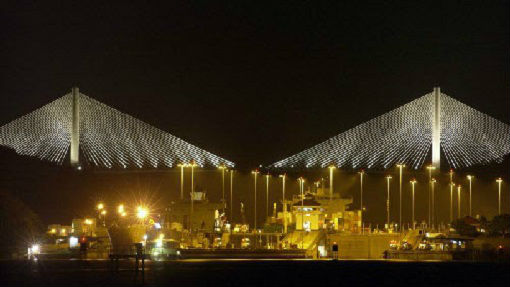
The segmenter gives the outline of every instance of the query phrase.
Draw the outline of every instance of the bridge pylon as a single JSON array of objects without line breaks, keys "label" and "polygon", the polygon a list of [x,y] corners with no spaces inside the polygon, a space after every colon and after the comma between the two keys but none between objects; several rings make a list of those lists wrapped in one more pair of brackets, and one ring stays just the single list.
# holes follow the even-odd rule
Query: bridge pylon
[{"label": "bridge pylon", "polygon": [[79,157],[80,129],[80,116],[79,87],[72,87],[72,119],[70,135],[71,135],[70,150],[70,162],[71,166],[75,167],[79,167],[80,164]]}]

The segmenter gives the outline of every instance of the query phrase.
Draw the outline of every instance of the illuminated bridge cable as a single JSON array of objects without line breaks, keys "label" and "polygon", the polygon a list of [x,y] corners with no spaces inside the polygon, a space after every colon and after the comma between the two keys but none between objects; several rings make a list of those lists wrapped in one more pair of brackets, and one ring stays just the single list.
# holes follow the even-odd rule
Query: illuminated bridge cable
[{"label": "illuminated bridge cable", "polygon": [[341,167],[357,169],[362,168],[386,169],[394,166],[399,162],[415,169],[421,168],[426,161],[427,155],[432,154],[433,144],[434,117],[437,109],[439,113],[439,134],[438,141],[448,164],[452,168],[460,168],[500,161],[510,152],[510,126],[456,100],[439,91],[436,87],[434,91],[380,116],[359,125],[310,148],[270,165],[270,168],[324,168],[331,164]]},{"label": "illuminated bridge cable", "polygon": [[[193,161],[200,166],[216,166],[223,165],[233,167],[234,163],[197,147],[179,138],[108,106],[81,93],[77,92],[79,121],[79,135],[78,144],[81,157],[79,165],[106,168],[149,168],[172,167],[182,162],[187,163]],[[5,125],[0,128],[0,144],[14,149],[18,154],[36,157],[42,160],[63,164],[71,150],[73,124],[73,94],[69,93],[40,108]]]}]

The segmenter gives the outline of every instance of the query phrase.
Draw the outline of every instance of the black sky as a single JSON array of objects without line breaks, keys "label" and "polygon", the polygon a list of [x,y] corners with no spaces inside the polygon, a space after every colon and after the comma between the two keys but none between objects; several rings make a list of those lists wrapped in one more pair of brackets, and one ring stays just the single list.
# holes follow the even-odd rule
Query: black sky
[{"label": "black sky", "polygon": [[[92,3],[88,1],[36,2],[11,1],[0,6],[0,62],[2,74],[0,78],[0,124],[4,124],[68,92],[73,85],[78,85],[83,93],[237,163],[240,169],[248,170],[260,164],[268,164],[304,149],[429,92],[438,84],[446,94],[506,122],[510,123],[509,70],[509,1],[442,1],[447,3],[424,1],[409,1],[363,5],[346,2],[234,1],[168,1],[163,5],[141,2],[133,4]],[[93,180],[55,168],[46,163],[27,162],[9,153],[3,153],[0,170],[1,187],[15,191],[50,222],[58,220],[65,222],[73,216],[83,216],[99,197],[123,195],[130,189],[158,191],[167,203],[178,191],[178,174],[158,175],[148,178],[144,175],[99,176]],[[367,177],[369,189],[367,193],[368,217],[375,221],[381,218],[384,181],[381,176]],[[494,212],[494,182],[492,173],[475,196],[489,199],[485,211]],[[239,177],[237,197],[249,205],[252,196],[250,175],[245,173]],[[211,190],[211,199],[218,200],[220,192],[217,174],[211,173],[210,180],[201,174],[198,178]],[[357,198],[356,174],[344,174],[342,191]],[[291,193],[298,190],[293,180],[289,188]],[[271,189],[277,190],[279,184],[275,180]],[[274,192],[272,200],[277,200],[279,194]]]},{"label": "black sky", "polygon": [[349,128],[431,91],[433,86],[440,85],[444,92],[501,120],[509,123],[509,1],[446,1],[441,4],[424,1],[405,1],[400,4],[379,3],[370,5],[331,2],[243,1],[173,1],[160,5],[144,3],[115,5],[107,1],[96,3],[69,1],[53,4],[43,1],[27,4],[16,1],[2,7],[1,57],[2,73],[0,88],[2,99],[0,123],[6,123],[68,92],[73,85],[78,85],[82,92],[206,149],[234,161],[242,168],[271,163],[337,134]]}]

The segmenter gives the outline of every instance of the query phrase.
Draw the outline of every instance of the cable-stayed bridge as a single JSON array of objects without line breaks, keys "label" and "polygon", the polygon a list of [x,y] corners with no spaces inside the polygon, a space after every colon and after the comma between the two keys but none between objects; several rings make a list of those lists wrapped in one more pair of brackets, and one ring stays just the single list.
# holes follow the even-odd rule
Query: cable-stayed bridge
[{"label": "cable-stayed bridge", "polygon": [[180,163],[188,163],[193,162],[202,167],[223,165],[233,167],[234,163],[195,146],[179,138],[108,106],[79,92],[78,88],[73,88],[71,93],[65,95],[28,114],[0,127],[0,144],[14,149],[18,154],[36,157],[42,160],[63,164],[68,158],[71,165],[76,167],[89,166],[103,168],[157,168],[172,167]]},{"label": "cable-stayed bridge", "polygon": [[[272,164],[270,168],[284,169],[289,168],[322,168],[332,164],[341,167],[357,169],[362,168],[386,169],[400,163],[416,169],[420,168],[427,162],[431,162],[439,169],[441,158],[445,158],[449,167],[454,168],[461,168],[501,161],[505,155],[510,154],[510,126],[470,107],[441,92],[439,88],[434,88],[433,92],[425,95],[391,111],[359,125],[299,153]],[[431,159],[426,158],[431,155]]]}]

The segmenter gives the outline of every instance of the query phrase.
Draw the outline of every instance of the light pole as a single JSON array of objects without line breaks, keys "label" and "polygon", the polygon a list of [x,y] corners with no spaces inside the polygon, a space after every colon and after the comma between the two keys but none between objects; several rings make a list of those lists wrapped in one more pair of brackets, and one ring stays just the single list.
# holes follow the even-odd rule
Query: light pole
[{"label": "light pole", "polygon": [[387,199],[386,203],[387,221],[387,229],[389,232],[390,226],[390,181],[392,177],[391,175],[387,175],[386,177],[387,183]]},{"label": "light pole", "polygon": [[498,184],[498,215],[501,215],[501,185],[503,180],[501,179],[503,178],[499,178],[496,180]]},{"label": "light pole", "polygon": [[453,221],[453,192],[455,185],[453,182],[450,185],[450,223],[454,222]]},{"label": "light pole", "polygon": [[399,207],[399,226],[401,232],[402,230],[402,169],[406,166],[403,164],[397,164],[397,166],[399,169]]},{"label": "light pole", "polygon": [[266,219],[269,215],[269,184],[270,174],[266,174]]},{"label": "light pole", "polygon": [[458,199],[457,197],[458,203],[458,219],[462,218],[461,217],[461,185],[459,184],[457,188],[458,194]]},{"label": "light pole", "polygon": [[256,232],[257,224],[257,177],[259,173],[258,169],[251,172],[254,176],[254,229]]},{"label": "light pole", "polygon": [[331,203],[333,191],[333,171],[335,168],[335,166],[331,165],[328,167],[329,169],[330,185],[329,189],[330,191],[329,197]]},{"label": "light pole", "polygon": [[191,197],[190,204],[190,220],[189,218],[190,224],[190,234],[192,230],[193,219],[194,205],[194,167],[197,166],[193,160],[188,166],[191,167],[191,188],[190,199]]},{"label": "light pole", "polygon": [[[359,172],[360,176],[360,202],[361,218],[361,222],[363,228],[363,181],[364,171],[363,169]],[[362,232],[363,234],[363,229]]]},{"label": "light pole", "polygon": [[103,203],[99,203],[97,204],[98,216],[100,220],[102,216],[103,224],[104,227],[105,225],[105,218],[104,218],[106,213],[104,209],[104,205]]},{"label": "light pole", "polygon": [[467,179],[469,180],[469,216],[472,217],[472,179],[475,177],[471,175],[467,175]]},{"label": "light pole", "polygon": [[305,248],[304,247],[304,205],[304,178],[300,177],[298,179],[300,187],[301,199],[301,241],[301,249]]},{"label": "light pole", "polygon": [[288,233],[287,232],[287,222],[286,213],[285,194],[285,184],[286,174],[283,174],[278,177],[282,178],[282,206],[283,216],[284,234]]},{"label": "light pole", "polygon": [[232,224],[233,226],[233,174],[234,170],[231,169],[230,172],[230,215]]},{"label": "light pole", "polygon": [[428,204],[428,225],[430,228],[431,224],[431,198],[432,180],[432,172],[435,168],[436,167],[432,165],[428,165],[427,168],[429,172],[429,185]]},{"label": "light pole", "polygon": [[413,231],[415,228],[415,189],[416,179],[414,179],[410,181],[412,188],[412,221]]},{"label": "light pole", "polygon": [[104,208],[101,212],[101,214],[103,218],[103,226],[106,226],[106,214],[107,212]]},{"label": "light pole", "polygon": [[450,223],[453,222],[453,191],[455,184],[454,186],[453,179],[453,169],[450,169],[449,173],[450,177]]},{"label": "light pole", "polygon": [[432,228],[435,228],[435,192],[435,187],[436,179],[434,178],[432,178],[431,183],[431,196],[432,214]]},{"label": "light pole", "polygon": [[218,167],[221,171],[222,175],[222,197],[223,211],[224,213],[225,207],[225,183],[224,174],[226,167],[227,166],[221,165]]},{"label": "light pole", "polygon": [[183,200],[184,198],[184,168],[188,166],[187,164],[181,163],[177,166],[180,167],[180,199]]}]

